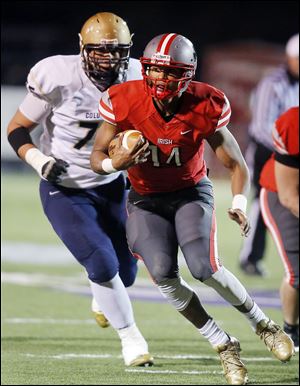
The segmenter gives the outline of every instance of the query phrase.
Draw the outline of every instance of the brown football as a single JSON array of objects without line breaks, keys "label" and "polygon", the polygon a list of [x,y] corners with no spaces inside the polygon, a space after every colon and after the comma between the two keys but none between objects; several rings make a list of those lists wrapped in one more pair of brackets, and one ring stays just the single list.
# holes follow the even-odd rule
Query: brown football
[{"label": "brown football", "polygon": [[112,156],[118,151],[119,147],[119,138],[122,134],[123,135],[122,144],[123,147],[127,149],[131,149],[137,142],[140,138],[143,138],[144,143],[146,141],[145,140],[141,132],[137,130],[127,130],[117,134],[112,140],[109,145],[108,149],[108,153],[110,157],[114,157]]}]

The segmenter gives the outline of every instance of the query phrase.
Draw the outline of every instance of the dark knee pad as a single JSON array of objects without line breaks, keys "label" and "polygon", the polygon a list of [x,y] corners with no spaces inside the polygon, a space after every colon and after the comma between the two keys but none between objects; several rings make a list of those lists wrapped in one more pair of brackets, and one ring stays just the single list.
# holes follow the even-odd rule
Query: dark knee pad
[{"label": "dark knee pad", "polygon": [[118,273],[118,263],[115,258],[108,254],[105,254],[105,251],[97,249],[87,257],[79,262],[85,267],[89,279],[97,284],[109,281]]}]

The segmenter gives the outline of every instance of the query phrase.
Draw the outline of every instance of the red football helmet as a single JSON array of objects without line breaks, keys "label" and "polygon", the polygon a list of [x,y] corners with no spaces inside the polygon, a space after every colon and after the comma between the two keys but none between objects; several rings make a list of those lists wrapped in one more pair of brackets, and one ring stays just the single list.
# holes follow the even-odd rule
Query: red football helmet
[{"label": "red football helmet", "polygon": [[[145,89],[150,95],[158,99],[163,99],[175,96],[176,95],[180,95],[184,92],[195,75],[197,64],[197,56],[191,41],[181,35],[174,33],[168,33],[166,34],[157,36],[149,42],[144,51],[143,57],[140,58],[143,70],[142,69],[144,79]],[[151,66],[160,69],[161,71],[172,72],[172,68],[177,74],[176,78],[169,79],[165,76],[163,78],[155,78],[150,76]],[[174,91],[170,85],[171,81],[173,86],[177,81],[177,87]]]}]

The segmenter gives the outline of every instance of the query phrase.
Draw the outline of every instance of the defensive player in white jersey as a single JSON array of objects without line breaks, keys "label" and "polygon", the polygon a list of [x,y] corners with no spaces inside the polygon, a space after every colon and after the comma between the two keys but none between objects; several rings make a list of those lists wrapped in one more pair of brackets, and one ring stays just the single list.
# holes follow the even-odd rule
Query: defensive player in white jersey
[{"label": "defensive player in white jersey", "polygon": [[[92,309],[95,313],[98,324],[105,326],[109,322],[118,333],[122,344],[122,352],[125,364],[129,366],[151,365],[154,361],[148,351],[148,345],[135,324],[132,306],[125,287],[132,285],[135,279],[137,271],[136,261],[128,249],[125,232],[126,213],[125,208],[126,193],[124,176],[121,172],[104,176],[91,171],[89,159],[93,143],[93,136],[99,123],[98,102],[103,92],[111,85],[129,80],[142,79],[140,61],[129,58],[132,37],[125,21],[117,15],[105,12],[94,15],[85,22],[80,33],[80,55],[52,56],[38,62],[29,72],[27,83],[28,93],[8,126],[8,140],[19,157],[33,167],[41,177],[40,188],[40,195],[44,211],[55,231],[80,264],[85,267],[90,283],[93,296]],[[38,124],[43,124],[43,133],[40,139],[40,150],[33,143],[29,132]]]}]

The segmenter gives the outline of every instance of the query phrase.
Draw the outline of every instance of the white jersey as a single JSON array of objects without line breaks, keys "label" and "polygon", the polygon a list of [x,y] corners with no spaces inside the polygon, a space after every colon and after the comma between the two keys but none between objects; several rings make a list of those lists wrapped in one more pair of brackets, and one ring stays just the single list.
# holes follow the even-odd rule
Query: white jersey
[{"label": "white jersey", "polygon": [[[43,153],[68,162],[70,166],[62,177],[60,185],[72,188],[91,188],[108,183],[117,178],[121,172],[107,175],[100,175],[93,172],[90,166],[90,157],[93,145],[93,138],[96,130],[102,120],[98,112],[98,107],[102,94],[87,77],[82,67],[80,55],[73,55],[63,56],[59,55],[46,58],[37,63],[30,71],[27,80],[27,88],[29,93],[19,108],[26,117],[34,122],[43,124],[43,133],[40,139],[40,149]],[[133,80],[142,78],[140,61],[130,58],[127,76],[127,80]]]}]

